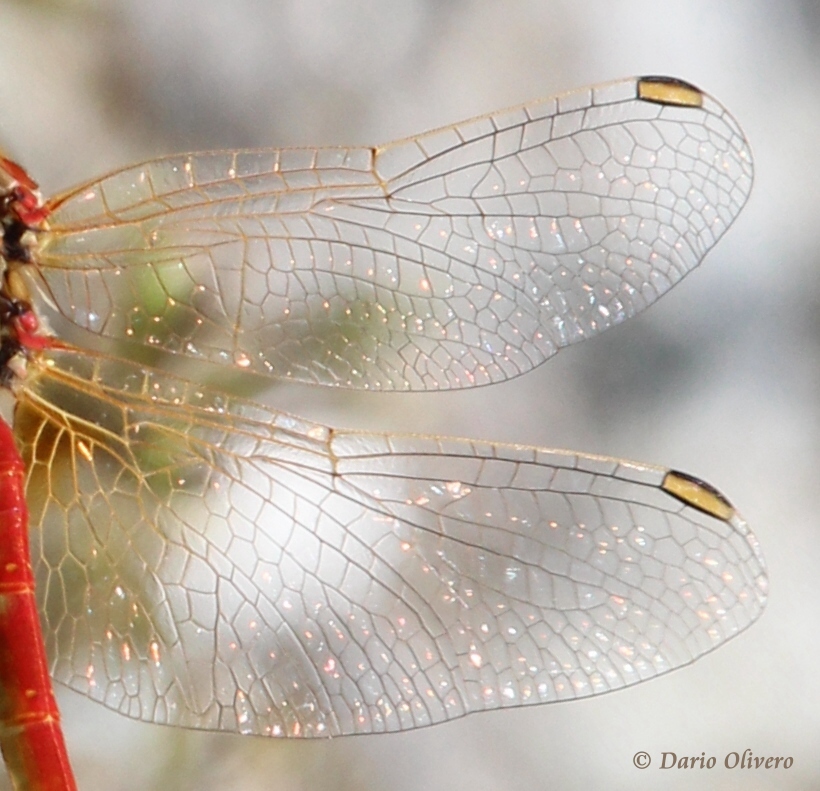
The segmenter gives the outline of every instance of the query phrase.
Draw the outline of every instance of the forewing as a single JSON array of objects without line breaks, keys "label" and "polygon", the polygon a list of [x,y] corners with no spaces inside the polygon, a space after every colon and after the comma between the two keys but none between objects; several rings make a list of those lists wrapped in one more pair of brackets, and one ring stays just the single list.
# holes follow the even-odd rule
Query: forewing
[{"label": "forewing", "polygon": [[736,122],[717,102],[692,87],[646,77],[591,88],[487,116],[379,148],[226,152],[171,157],[122,170],[53,201],[49,226],[36,253],[40,274],[30,271],[39,309],[52,305],[74,324],[110,339],[278,377],[359,388],[420,389],[456,388],[501,381],[530,370],[563,346],[602,331],[645,308],[696,266],[740,212],[752,185],[750,150]]},{"label": "forewing", "polygon": [[623,687],[690,662],[750,625],[763,608],[766,578],[756,541],[729,503],[702,483],[676,473],[601,457],[437,438],[336,432],[119,362],[63,351],[36,362],[18,402],[15,425],[26,458],[37,588],[55,678],[131,717],[193,727],[274,735],[311,736],[404,730],[456,718],[470,712],[581,697]]}]

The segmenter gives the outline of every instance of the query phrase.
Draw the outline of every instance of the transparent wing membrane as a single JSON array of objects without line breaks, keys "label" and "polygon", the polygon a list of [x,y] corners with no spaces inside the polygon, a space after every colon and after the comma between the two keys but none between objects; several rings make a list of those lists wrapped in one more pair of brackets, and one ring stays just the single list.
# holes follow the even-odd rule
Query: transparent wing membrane
[{"label": "transparent wing membrane", "polygon": [[[40,206],[33,180],[7,159],[0,163],[9,191],[4,351],[27,348],[28,371],[15,380],[15,434],[25,458],[38,596],[53,676],[131,718],[193,727],[269,735],[318,736],[404,730],[456,718],[469,712],[577,698],[617,689],[687,664],[749,626],[765,606],[766,576],[756,540],[727,498],[697,478],[657,467],[569,452],[444,438],[341,432],[224,394],[228,390],[253,393],[261,375],[329,385],[381,389],[446,389],[502,381],[536,367],[559,348],[612,326],[654,301],[698,264],[739,213],[751,189],[752,163],[742,132],[720,104],[683,82],[647,77],[594,88],[500,112],[380,148],[207,153],[156,160],[113,173]],[[68,333],[49,347],[13,299],[28,284],[36,315]]]},{"label": "transparent wing membrane", "polygon": [[765,582],[762,559],[748,527],[724,499],[720,508],[703,506],[718,495],[699,481],[658,468],[574,453],[440,438],[340,432],[264,409],[128,363],[72,352],[51,352],[33,368],[18,406],[16,428],[27,460],[38,588],[55,678],[133,718],[195,727],[271,735],[316,736],[402,730],[444,721],[475,711],[577,698],[623,687],[691,662],[752,623],[763,607]]},{"label": "transparent wing membrane", "polygon": [[112,340],[111,352],[122,354],[131,344],[277,377],[348,387],[415,390],[456,388],[502,381],[528,371],[564,346],[601,331],[644,309],[696,266],[739,214],[753,183],[751,157],[739,126],[717,102],[686,84],[647,78],[619,82],[521,106],[378,148],[224,152],[170,157],[121,170],[52,201],[48,232],[42,235],[34,287],[41,311],[51,306],[79,327]]}]

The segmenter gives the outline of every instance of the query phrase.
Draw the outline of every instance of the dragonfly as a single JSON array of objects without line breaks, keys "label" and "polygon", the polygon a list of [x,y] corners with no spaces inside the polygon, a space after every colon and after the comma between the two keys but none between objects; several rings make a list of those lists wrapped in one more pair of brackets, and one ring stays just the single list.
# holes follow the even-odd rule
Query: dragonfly
[{"label": "dragonfly", "polygon": [[764,608],[768,581],[757,539],[724,494],[695,476],[651,465],[575,452],[442,437],[370,433],[332,428],[266,406],[259,393],[282,381],[376,391],[434,391],[499,383],[530,371],[562,348],[618,324],[651,304],[697,266],[741,212],[753,184],[751,152],[737,123],[716,100],[680,79],[644,76],[579,90],[378,147],[227,151],[164,157],[119,170],[45,201],[23,167],[0,159],[3,278],[0,299],[1,383],[15,395],[13,422],[0,424],[0,504],[5,510],[0,613],[1,744],[16,788],[57,791],[75,788],[49,677],[127,716],[156,723],[278,737],[322,737],[415,729],[482,711],[582,698],[622,688],[688,664],[750,626]]}]

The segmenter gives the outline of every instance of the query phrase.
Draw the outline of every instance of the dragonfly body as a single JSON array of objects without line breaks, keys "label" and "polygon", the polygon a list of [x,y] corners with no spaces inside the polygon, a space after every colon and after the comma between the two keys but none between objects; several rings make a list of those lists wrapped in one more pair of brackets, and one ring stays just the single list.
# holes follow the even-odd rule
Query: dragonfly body
[{"label": "dragonfly body", "polygon": [[727,499],[698,479],[662,468],[570,452],[451,439],[344,432],[300,420],[227,392],[253,393],[261,376],[368,389],[440,389],[493,383],[524,373],[564,346],[614,325],[651,303],[695,266],[738,214],[752,185],[749,150],[734,120],[714,101],[686,83],[648,77],[589,89],[378,148],[214,153],[155,160],[99,179],[41,205],[33,182],[13,163],[5,164],[5,358],[17,403],[13,428],[24,462],[40,608],[52,676],[117,710],[141,720],[220,730],[298,737],[407,730],[483,710],[582,697],[622,687],[688,663],[748,626],[764,607],[766,578],[756,540]]},{"label": "dragonfly body", "polygon": [[0,521],[3,533],[0,543],[0,567],[4,570],[0,587],[0,673],[3,690],[0,700],[0,746],[10,774],[16,786],[31,787],[45,791],[68,791],[74,787],[59,720],[59,713],[48,675],[48,667],[40,628],[29,549],[27,512],[24,499],[25,469],[17,451],[9,427],[0,420]]}]

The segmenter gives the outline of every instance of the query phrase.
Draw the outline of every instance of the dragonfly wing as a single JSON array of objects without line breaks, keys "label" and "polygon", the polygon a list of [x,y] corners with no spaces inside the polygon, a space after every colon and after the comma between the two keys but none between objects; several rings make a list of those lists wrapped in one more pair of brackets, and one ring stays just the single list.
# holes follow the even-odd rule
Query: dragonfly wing
[{"label": "dragonfly wing", "polygon": [[750,625],[764,606],[766,577],[755,539],[733,508],[708,486],[680,474],[606,458],[531,448],[435,438],[336,432],[118,361],[67,352],[48,352],[48,363],[33,370],[20,397],[15,424],[27,460],[38,587],[55,678],[131,717],[194,727],[275,735],[310,736],[403,730],[452,719],[474,711],[575,698],[617,689],[688,663]]},{"label": "dragonfly wing", "polygon": [[741,211],[753,183],[750,150],[737,124],[719,103],[693,88],[646,77],[590,88],[473,120],[379,148],[227,152],[160,159],[120,171],[51,202],[51,217],[37,254],[43,280],[34,284],[41,310],[49,304],[76,325],[110,339],[278,377],[359,388],[416,389],[457,388],[506,380],[533,368],[562,347],[603,330],[644,309],[695,267]]}]

